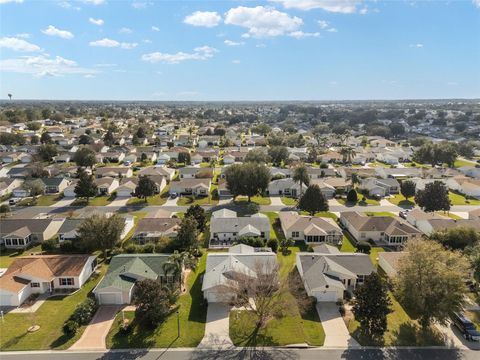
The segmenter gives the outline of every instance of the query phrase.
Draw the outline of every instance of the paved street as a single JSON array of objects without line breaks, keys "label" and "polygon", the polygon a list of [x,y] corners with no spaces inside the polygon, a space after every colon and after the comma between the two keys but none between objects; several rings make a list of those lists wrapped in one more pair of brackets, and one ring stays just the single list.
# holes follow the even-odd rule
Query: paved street
[{"label": "paved street", "polygon": [[33,352],[5,353],[1,355],[2,360],[133,360],[212,360],[216,359],[229,360],[246,359],[269,360],[288,360],[293,359],[316,360],[443,360],[478,360],[479,352],[471,351],[464,351],[453,349],[412,349],[408,348],[400,349],[334,349],[316,348],[312,349],[254,348],[245,349],[239,348],[232,349],[213,350],[191,349],[163,349],[97,352],[54,352],[50,351],[34,353]]}]

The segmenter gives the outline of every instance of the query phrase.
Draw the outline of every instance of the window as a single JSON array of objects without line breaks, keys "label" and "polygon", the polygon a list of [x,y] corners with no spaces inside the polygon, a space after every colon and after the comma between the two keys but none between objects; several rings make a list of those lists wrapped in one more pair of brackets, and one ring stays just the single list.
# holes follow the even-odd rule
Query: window
[{"label": "window", "polygon": [[293,238],[298,237],[299,237],[299,232],[297,231],[293,231],[292,233],[292,237],[295,237]]},{"label": "window", "polygon": [[263,239],[265,237],[265,233],[263,232],[262,231],[260,235]]},{"label": "window", "polygon": [[10,239],[6,239],[6,245],[12,245],[12,244]]},{"label": "window", "polygon": [[366,234],[365,233],[361,233],[361,238],[365,238],[366,236]]},{"label": "window", "polygon": [[40,283],[36,282],[31,282],[30,285],[31,288],[38,288],[40,287]]},{"label": "window", "polygon": [[74,279],[72,278],[59,278],[59,282],[60,286],[73,286],[74,284]]}]

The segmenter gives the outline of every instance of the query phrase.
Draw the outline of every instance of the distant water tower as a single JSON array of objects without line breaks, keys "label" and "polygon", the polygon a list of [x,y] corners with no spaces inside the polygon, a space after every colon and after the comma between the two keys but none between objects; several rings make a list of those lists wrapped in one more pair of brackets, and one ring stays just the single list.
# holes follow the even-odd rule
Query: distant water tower
[{"label": "distant water tower", "polygon": [[9,93],[8,96],[11,101],[12,98],[12,94]]}]

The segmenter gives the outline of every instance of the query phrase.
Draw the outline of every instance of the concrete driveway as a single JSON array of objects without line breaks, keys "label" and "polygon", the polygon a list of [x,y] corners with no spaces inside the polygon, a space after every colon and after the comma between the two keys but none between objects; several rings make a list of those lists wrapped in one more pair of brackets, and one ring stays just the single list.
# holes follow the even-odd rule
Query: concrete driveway
[{"label": "concrete driveway", "polygon": [[58,207],[56,208],[62,207],[66,207],[71,205],[76,199],[75,197],[65,197],[63,198],[57,202],[51,205],[50,207]]},{"label": "concrete driveway", "polygon": [[100,306],[90,323],[86,328],[80,339],[70,347],[70,350],[106,350],[106,344],[105,340],[107,335],[120,308],[119,306],[107,306]]},{"label": "concrete driveway", "polygon": [[318,302],[316,308],[326,335],[324,345],[324,347],[339,347],[343,348],[350,347],[360,347],[356,340],[351,337],[341,315],[338,310],[338,306],[334,303],[324,302]]},{"label": "concrete driveway", "polygon": [[271,205],[276,206],[285,206],[282,201],[280,196],[270,196],[271,204]]},{"label": "concrete driveway", "polygon": [[467,341],[462,335],[458,329],[450,321],[445,325],[436,324],[436,327],[445,335],[446,339],[446,345],[450,347],[464,350],[468,349],[475,350],[480,350],[480,342],[475,342]]},{"label": "concrete driveway", "polygon": [[127,205],[128,200],[132,199],[130,198],[132,197],[116,197],[111,203],[106,205],[108,207],[116,206],[118,207],[122,207]]},{"label": "concrete driveway", "polygon": [[229,318],[230,306],[217,303],[208,303],[207,317],[204,337],[198,346],[204,348],[229,348],[234,346],[229,336]]}]

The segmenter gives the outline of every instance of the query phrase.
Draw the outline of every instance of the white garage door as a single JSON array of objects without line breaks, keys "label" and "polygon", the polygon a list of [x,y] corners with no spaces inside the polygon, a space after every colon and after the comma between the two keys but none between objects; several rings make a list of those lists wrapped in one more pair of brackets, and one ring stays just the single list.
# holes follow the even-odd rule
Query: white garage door
[{"label": "white garage door", "polygon": [[337,301],[337,296],[336,291],[326,291],[328,292],[323,293],[325,292],[316,293],[316,297],[318,302],[333,302]]},{"label": "white garage door", "polygon": [[113,304],[121,304],[121,294],[113,293],[103,293],[99,294],[99,303],[104,305]]},{"label": "white garage door", "polygon": [[12,295],[6,295],[2,294],[1,296],[0,294],[0,306],[12,306]]}]

